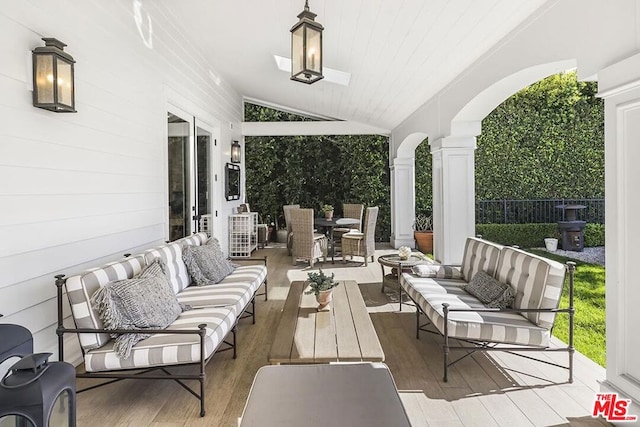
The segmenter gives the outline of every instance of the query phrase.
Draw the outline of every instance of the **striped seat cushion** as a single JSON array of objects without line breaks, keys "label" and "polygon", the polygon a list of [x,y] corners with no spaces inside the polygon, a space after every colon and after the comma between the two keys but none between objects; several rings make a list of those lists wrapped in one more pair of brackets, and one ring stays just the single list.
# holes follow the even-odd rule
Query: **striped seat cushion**
[{"label": "striped seat cushion", "polygon": [[[544,258],[510,247],[503,247],[501,254],[501,259],[495,277],[501,282],[510,284],[516,293],[514,308],[557,308],[559,304],[565,277],[565,266],[558,262]],[[549,329],[554,325],[555,313],[523,313],[529,320],[541,327]]]},{"label": "striped seat cushion", "polygon": [[251,285],[248,283],[235,283],[233,284],[219,284],[203,286],[190,286],[177,295],[178,301],[183,304],[186,304],[194,308],[217,307],[226,307],[232,310],[236,316],[240,316],[253,297],[255,292],[251,292]]},{"label": "striped seat cushion", "polygon": [[[103,324],[97,311],[92,306],[90,300],[94,293],[109,282],[120,280],[129,279],[141,272],[145,264],[143,256],[139,255],[85,271],[78,275],[67,278],[65,286],[76,326],[82,328],[103,329]],[[100,347],[110,340],[110,335],[95,333],[91,334],[85,333],[79,335],[80,344],[84,350],[88,350]]]},{"label": "striped seat cushion", "polygon": [[[102,371],[182,364],[195,363],[200,361],[200,338],[198,334],[157,334],[139,342],[132,348],[130,356],[125,359],[119,359],[113,348],[113,340],[100,348],[91,350],[85,354],[85,367],[88,372],[98,372]],[[205,354],[205,359],[209,358],[222,342],[224,338],[232,328],[236,320],[234,312],[228,308],[205,308],[191,310],[183,312],[167,329],[188,329],[197,330],[199,324],[206,323]]]},{"label": "striped seat cushion", "polygon": [[[450,312],[448,318],[448,336],[454,338],[468,339],[513,344],[545,347],[549,345],[550,331],[534,324],[518,313],[504,313]],[[479,300],[465,292],[461,287],[466,282],[459,280],[451,280],[416,277],[408,273],[403,273],[400,281],[403,288],[417,304],[440,332],[444,333],[444,317],[442,303],[448,303],[450,308],[485,308]]]},{"label": "striped seat cushion", "polygon": [[216,307],[220,306],[232,308],[238,317],[253,298],[257,290],[266,278],[267,270],[265,265],[250,265],[239,267],[230,275],[217,284],[204,286],[191,286],[185,289],[178,294],[178,301],[196,308],[205,307]]},{"label": "striped seat cushion", "polygon": [[177,294],[185,288],[190,285],[190,278],[185,264],[182,258],[182,245],[176,242],[165,245],[142,252],[144,256],[147,264],[152,263],[154,259],[159,258],[164,262],[167,268],[166,272],[170,283],[175,293]]},{"label": "striped seat cushion", "polygon": [[478,271],[483,271],[490,275],[495,277],[495,272],[497,268],[502,246],[479,238],[471,237],[466,240],[461,271],[464,279],[468,282],[473,278]]},{"label": "striped seat cushion", "polygon": [[238,283],[249,283],[253,294],[267,278],[267,267],[263,264],[256,264],[254,265],[244,265],[237,267],[233,273],[223,279],[218,285]]}]

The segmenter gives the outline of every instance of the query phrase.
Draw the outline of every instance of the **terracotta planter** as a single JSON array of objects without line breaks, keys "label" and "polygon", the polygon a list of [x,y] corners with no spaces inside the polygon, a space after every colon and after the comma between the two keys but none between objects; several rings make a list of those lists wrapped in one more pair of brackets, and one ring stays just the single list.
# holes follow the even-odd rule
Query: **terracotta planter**
[{"label": "terracotta planter", "polygon": [[316,300],[319,304],[317,308],[318,311],[328,309],[328,306],[331,301],[332,297],[332,290],[328,290],[326,291],[320,291],[318,295],[316,295]]},{"label": "terracotta planter", "polygon": [[329,211],[325,211],[325,218],[328,220],[332,220],[334,212],[333,210]]},{"label": "terracotta planter", "polygon": [[416,241],[419,250],[424,253],[433,253],[433,231],[414,231],[414,237]]}]

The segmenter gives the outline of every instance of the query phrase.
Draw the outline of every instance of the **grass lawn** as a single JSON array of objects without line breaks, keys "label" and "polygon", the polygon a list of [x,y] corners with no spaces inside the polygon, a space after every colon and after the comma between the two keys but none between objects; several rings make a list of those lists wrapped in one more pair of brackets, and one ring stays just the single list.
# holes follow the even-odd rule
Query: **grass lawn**
[{"label": "grass lawn", "polygon": [[[604,266],[582,262],[568,258],[551,254],[543,250],[529,250],[533,253],[564,263],[568,261],[575,261],[577,266],[575,274],[574,287],[575,326],[574,331],[574,348],[597,363],[604,367],[606,350],[605,343],[605,270]],[[556,317],[553,335],[564,342],[568,342],[568,315],[560,313]],[[561,307],[568,307],[568,285],[565,285],[561,302]]]}]

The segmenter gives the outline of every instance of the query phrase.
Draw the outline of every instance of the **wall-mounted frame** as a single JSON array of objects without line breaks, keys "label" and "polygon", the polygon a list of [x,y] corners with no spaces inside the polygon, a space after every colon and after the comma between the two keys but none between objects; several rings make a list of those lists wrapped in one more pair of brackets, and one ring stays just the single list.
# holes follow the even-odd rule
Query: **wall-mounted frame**
[{"label": "wall-mounted frame", "polygon": [[238,200],[240,197],[240,177],[241,172],[240,167],[236,164],[226,163],[225,170],[225,196],[227,201],[234,200]]}]

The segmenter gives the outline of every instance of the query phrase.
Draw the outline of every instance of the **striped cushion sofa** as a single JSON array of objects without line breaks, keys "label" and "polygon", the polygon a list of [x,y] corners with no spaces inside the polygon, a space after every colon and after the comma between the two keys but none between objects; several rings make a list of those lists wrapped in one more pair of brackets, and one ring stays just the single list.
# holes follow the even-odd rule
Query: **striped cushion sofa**
[{"label": "striped cushion sofa", "polygon": [[[402,291],[407,293],[416,305],[416,338],[421,330],[440,333],[444,338],[444,382],[448,380],[448,367],[457,361],[449,362],[449,350],[462,350],[466,352],[495,350],[508,351],[538,351],[550,349],[551,330],[557,313],[568,313],[571,319],[569,323],[573,329],[573,272],[576,264],[570,262],[566,267],[562,264],[512,247],[503,246],[478,238],[468,238],[465,245],[462,265],[453,268],[459,271],[461,279],[453,279],[420,277],[408,272],[403,273],[400,280]],[[515,300],[511,308],[500,309],[487,307],[479,300],[462,289],[479,271],[483,271],[500,282],[510,285],[515,295]],[[573,354],[573,334],[570,330],[568,346],[552,350],[569,352],[569,366],[556,365],[569,370],[569,381],[572,382]],[[565,272],[569,269],[569,307],[560,309],[559,304],[565,280]],[[420,315],[425,315],[429,321],[424,324],[420,324]],[[468,345],[453,345],[455,339]],[[424,329],[428,326],[437,330]]]},{"label": "striped cushion sofa", "polygon": [[[64,360],[63,333],[77,333],[84,359],[85,372],[76,375],[85,378],[128,378],[173,379],[185,386],[180,380],[197,380],[201,383],[199,392],[189,389],[201,402],[201,416],[204,416],[205,395],[204,390],[206,362],[219,350],[232,350],[236,358],[236,327],[239,319],[250,316],[255,324],[255,298],[260,287],[264,284],[264,295],[267,300],[267,258],[245,259],[255,263],[240,266],[218,284],[205,286],[194,286],[181,256],[185,245],[203,245],[210,239],[206,233],[199,233],[96,268],[91,269],[65,279],[63,274],[56,276],[58,304],[58,326],[59,360]],[[115,332],[105,330],[97,311],[90,302],[92,295],[103,286],[112,281],[129,279],[140,273],[145,266],[150,264],[157,258],[161,258],[166,266],[166,274],[179,302],[193,307],[180,314],[178,318],[165,329],[144,331],[152,335],[132,347],[129,357],[122,359],[117,356],[110,333]],[[63,287],[65,287],[70,306],[75,328],[65,328],[63,322]],[[198,365],[198,372],[174,374],[166,370],[170,365]],[[161,375],[147,373],[161,369]]]}]

